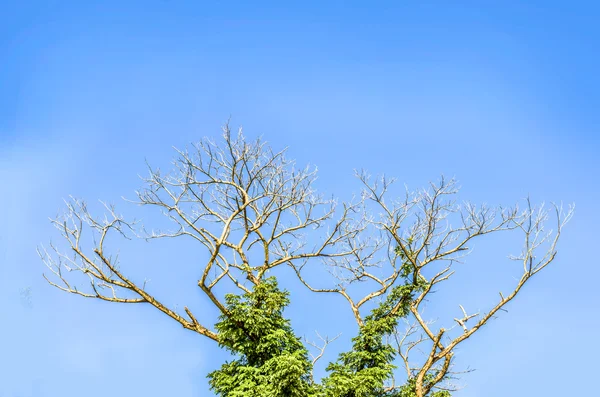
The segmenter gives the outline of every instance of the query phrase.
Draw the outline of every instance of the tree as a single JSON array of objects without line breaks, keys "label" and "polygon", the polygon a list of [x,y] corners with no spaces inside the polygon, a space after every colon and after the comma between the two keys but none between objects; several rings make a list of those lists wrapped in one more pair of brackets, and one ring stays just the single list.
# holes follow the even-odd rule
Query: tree
[{"label": "tree", "polygon": [[[394,180],[384,177],[373,179],[363,172],[356,173],[363,190],[358,198],[339,204],[318,194],[313,187],[317,171],[298,167],[285,157],[285,151],[276,152],[260,140],[248,142],[241,131],[234,135],[226,125],[221,143],[206,139],[184,151],[177,151],[174,170],[165,175],[150,166],[145,188],[137,192],[137,204],[159,209],[176,227],[170,231],[149,231],[119,215],[113,206],[106,206],[108,213],[102,220],[91,215],[83,201],[71,199],[63,216],[51,220],[68,244],[67,252],[52,244],[50,251],[42,247],[37,251],[54,276],[44,276],[49,283],[60,290],[86,297],[121,303],[143,303],[151,305],[187,329],[209,338],[234,354],[235,359],[208,375],[211,388],[219,396],[300,396],[353,397],[389,396],[444,397],[457,388],[450,381],[458,374],[453,368],[455,350],[501,311],[533,277],[555,259],[562,229],[573,213],[573,208],[534,206],[527,200],[524,209],[456,204],[457,182],[443,178],[416,192],[405,191],[401,199],[388,199]],[[185,315],[163,304],[143,284],[131,279],[106,250],[105,241],[114,234],[152,239],[190,237],[206,251],[206,261],[199,270],[197,285],[221,315],[214,326],[184,306]],[[454,275],[453,266],[468,254],[475,240],[502,232],[521,233],[525,240],[520,254],[510,258],[522,264],[522,275],[516,284],[484,313],[470,313],[459,304],[462,314],[451,328],[438,327],[424,317],[423,308],[433,292]],[[332,339],[324,338],[321,346],[297,337],[284,313],[290,294],[278,287],[276,275],[290,269],[302,285],[317,294],[333,294],[343,297],[359,327],[351,348],[326,367],[329,374],[319,381],[313,378],[313,368]],[[316,267],[324,267],[331,273],[330,285],[316,287],[311,281]],[[90,284],[85,288],[77,287],[70,272],[81,272]],[[556,223],[555,231],[545,229],[550,220]],[[93,248],[87,249],[87,237],[93,237]],[[400,376],[396,365],[405,368]],[[309,348],[317,351],[310,359]]]}]

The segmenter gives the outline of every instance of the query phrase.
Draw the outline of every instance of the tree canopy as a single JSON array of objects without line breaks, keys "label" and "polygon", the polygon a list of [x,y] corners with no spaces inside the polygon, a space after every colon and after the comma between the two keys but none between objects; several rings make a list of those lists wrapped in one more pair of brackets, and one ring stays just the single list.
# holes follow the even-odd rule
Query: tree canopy
[{"label": "tree canopy", "polygon": [[[372,178],[365,172],[355,173],[363,190],[352,200],[339,202],[315,192],[316,169],[299,168],[280,151],[273,151],[263,140],[248,141],[240,130],[236,135],[225,125],[221,142],[205,139],[186,150],[178,150],[173,170],[165,174],[151,167],[143,189],[137,191],[137,204],[158,209],[175,227],[165,231],[147,228],[118,214],[114,206],[106,205],[107,215],[99,218],[92,215],[84,201],[71,198],[64,215],[52,220],[67,246],[40,247],[38,251],[51,273],[44,276],[52,286],[69,293],[111,302],[148,304],[189,330],[215,341],[233,357],[207,376],[211,389],[220,397],[272,396],[331,397],[447,397],[458,387],[452,382],[461,372],[454,369],[454,352],[520,293],[522,287],[556,258],[558,241],[564,226],[573,214],[573,208],[534,206],[526,199],[524,207],[491,207],[457,202],[457,182],[443,178],[424,189],[403,192],[399,197],[391,197],[394,179],[384,177]],[[192,280],[220,313],[216,324],[184,307],[182,312],[163,304],[145,284],[129,277],[105,245],[113,235],[151,239],[190,237],[204,250],[204,261],[197,269],[198,279]],[[502,232],[519,233],[524,239],[519,253],[509,258],[520,264],[521,275],[510,291],[501,293],[485,312],[469,312],[457,301],[462,316],[431,322],[422,312],[433,292],[442,288],[477,240]],[[278,276],[285,273],[293,275],[303,287],[316,294],[331,294],[342,297],[358,327],[348,350],[326,365],[326,376],[316,380],[313,371],[332,339],[323,337],[320,346],[297,336],[284,312],[291,295],[279,287]],[[314,269],[326,269],[331,278],[315,280]]]}]

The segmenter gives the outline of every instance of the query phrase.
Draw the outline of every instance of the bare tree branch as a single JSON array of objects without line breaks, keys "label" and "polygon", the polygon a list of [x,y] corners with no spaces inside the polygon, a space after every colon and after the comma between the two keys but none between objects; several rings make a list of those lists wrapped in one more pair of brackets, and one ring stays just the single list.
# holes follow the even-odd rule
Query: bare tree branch
[{"label": "bare tree branch", "polygon": [[[121,303],[148,303],[189,329],[216,340],[217,336],[186,308],[187,319],[168,308],[145,290],[145,284],[139,284],[128,278],[118,266],[118,258],[105,253],[105,242],[112,234],[127,238],[138,237],[150,240],[185,236],[196,242],[206,255],[198,264],[198,286],[223,315],[229,315],[225,304],[214,291],[217,286],[226,283],[242,292],[250,292],[246,282],[258,284],[269,271],[283,264],[295,266],[310,260],[340,258],[354,254],[360,247],[347,245],[358,232],[352,227],[356,205],[345,205],[337,217],[335,199],[325,199],[314,191],[312,185],[316,177],[316,169],[296,168],[294,162],[285,158],[285,150],[276,152],[260,140],[248,142],[240,130],[234,135],[227,124],[223,129],[223,141],[218,143],[205,139],[186,150],[176,150],[178,156],[173,162],[174,170],[167,174],[148,166],[149,176],[142,179],[147,186],[136,192],[137,198],[134,203],[159,210],[175,227],[170,230],[147,229],[116,214],[114,208],[106,205],[107,215],[100,220],[92,216],[83,201],[72,199],[66,203],[68,211],[62,216],[51,220],[68,244],[70,256],[51,244],[52,255],[43,247],[37,250],[55,278],[47,281],[61,290],[86,297]],[[87,276],[89,290],[78,288],[76,278],[67,276],[72,270]],[[307,232],[314,234],[317,229],[323,232],[319,244],[307,245]],[[83,242],[84,229],[90,229],[94,247],[90,249],[87,241]]]}]

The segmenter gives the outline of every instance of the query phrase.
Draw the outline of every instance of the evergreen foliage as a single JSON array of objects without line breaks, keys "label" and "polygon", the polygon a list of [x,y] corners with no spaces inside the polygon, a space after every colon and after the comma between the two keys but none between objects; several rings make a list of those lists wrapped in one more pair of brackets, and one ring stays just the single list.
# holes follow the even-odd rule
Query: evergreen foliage
[{"label": "evergreen foliage", "polygon": [[330,364],[326,369],[332,373],[323,381],[328,397],[384,397],[384,383],[390,378],[395,367],[392,363],[395,357],[395,349],[384,341],[385,336],[392,334],[400,318],[407,314],[413,291],[415,287],[411,285],[402,285],[394,288],[385,301],[365,318],[364,324],[360,329],[358,335],[352,339],[353,347],[351,351],[342,353],[336,362]]},{"label": "evergreen foliage", "polygon": [[[219,333],[221,346],[230,351],[237,358],[208,375],[211,389],[222,397],[388,397],[414,397],[414,379],[398,389],[389,390],[385,387],[395,368],[393,364],[396,354],[395,348],[386,342],[386,337],[393,333],[400,318],[406,316],[415,291],[422,289],[425,285],[421,282],[398,285],[391,290],[386,299],[367,316],[357,335],[352,340],[352,351],[341,353],[337,360],[326,367],[329,374],[320,385],[311,381],[312,364],[308,358],[308,352],[299,338],[295,336],[288,320],[283,317],[283,310],[289,303],[288,292],[279,289],[275,278],[271,277],[257,284],[251,292],[241,295],[227,294],[226,299],[228,313],[222,315],[216,327]],[[431,393],[429,397],[450,397],[448,391]],[[407,282],[408,271],[404,275]]]},{"label": "evergreen foliage", "polygon": [[228,313],[221,316],[216,328],[219,332],[221,345],[239,358],[224,364],[220,369],[209,374],[211,389],[221,396],[228,397],[302,397],[314,395],[314,388],[310,383],[310,375],[311,365],[306,348],[294,334],[289,321],[283,317],[283,309],[289,303],[288,292],[280,291],[274,278],[269,278],[256,285],[252,293],[241,296],[230,294],[226,296]]}]

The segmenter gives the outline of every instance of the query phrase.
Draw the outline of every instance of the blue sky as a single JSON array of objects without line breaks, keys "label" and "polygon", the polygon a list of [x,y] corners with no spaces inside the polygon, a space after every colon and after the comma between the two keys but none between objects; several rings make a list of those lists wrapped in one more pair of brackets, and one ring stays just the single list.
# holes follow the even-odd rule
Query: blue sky
[{"label": "blue sky", "polygon": [[[64,294],[47,286],[41,276],[44,267],[34,250],[37,244],[59,239],[47,219],[62,209],[62,199],[71,194],[93,203],[99,198],[115,203],[125,215],[138,210],[120,201],[142,185],[136,175],[145,173],[144,160],[164,166],[174,154],[170,146],[182,147],[205,136],[218,136],[220,127],[229,117],[251,137],[262,136],[276,148],[289,147],[289,157],[319,166],[319,189],[345,199],[359,188],[352,176],[355,168],[392,175],[416,189],[442,174],[457,177],[463,187],[461,198],[493,204],[510,204],[530,194],[533,201],[577,203],[577,213],[565,233],[557,261],[525,289],[517,302],[460,350],[457,362],[477,370],[464,376],[458,397],[588,395],[598,349],[592,341],[598,326],[598,267],[594,250],[598,222],[600,125],[600,59],[598,53],[600,5],[590,1],[320,2],[208,2],[147,0],[143,1],[23,1],[4,4],[0,16],[0,174],[4,187],[0,196],[0,315],[5,318],[0,337],[0,397],[209,395],[205,375],[227,358],[211,341],[188,332],[149,308],[113,305]],[[215,315],[195,287],[195,268],[175,265],[195,259],[196,252],[134,243],[123,248],[132,261],[123,267],[154,280],[158,293],[170,304],[188,304]],[[309,295],[299,292],[288,312],[298,332],[344,333],[332,354],[343,349],[353,332],[351,314],[339,300],[327,300],[336,309],[332,315]],[[513,252],[509,246],[495,260],[466,267],[452,290],[460,296],[469,290],[475,302],[491,302],[497,297],[498,281],[512,281],[513,274],[502,256]],[[30,305],[20,291],[30,287]]]}]

